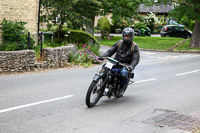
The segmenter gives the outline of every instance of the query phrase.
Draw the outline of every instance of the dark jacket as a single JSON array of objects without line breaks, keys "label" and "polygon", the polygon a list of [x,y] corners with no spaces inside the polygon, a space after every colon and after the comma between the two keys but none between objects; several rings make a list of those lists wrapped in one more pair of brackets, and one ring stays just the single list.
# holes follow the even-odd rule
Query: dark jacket
[{"label": "dark jacket", "polygon": [[118,44],[120,40],[114,44],[103,56],[107,56],[109,57],[111,56],[116,52],[115,58],[113,59],[115,59],[122,63],[129,65],[133,68],[135,68],[135,66],[139,63],[140,57],[139,49],[137,45],[135,45],[133,53],[131,50],[132,42],[131,42],[128,44],[122,43],[119,47],[118,49],[118,45],[116,44]]}]

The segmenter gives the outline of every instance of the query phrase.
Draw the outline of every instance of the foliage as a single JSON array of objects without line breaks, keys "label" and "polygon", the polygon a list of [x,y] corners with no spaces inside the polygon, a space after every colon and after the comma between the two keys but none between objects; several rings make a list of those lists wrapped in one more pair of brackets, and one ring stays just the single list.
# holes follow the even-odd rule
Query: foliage
[{"label": "foliage", "polygon": [[185,17],[183,17],[179,20],[179,24],[180,23],[184,25],[191,30],[195,29],[194,28],[195,21],[191,20],[184,16]]},{"label": "foliage", "polygon": [[141,0],[129,1],[131,0],[126,1],[122,0],[104,0],[108,3],[105,7],[104,5],[104,11],[107,12],[112,12],[112,20],[113,28],[111,29],[119,29],[117,28],[123,29],[130,26],[134,24],[133,18],[136,19],[141,20],[141,18],[139,14],[138,13],[139,3],[140,5]]},{"label": "foliage", "polygon": [[[25,22],[20,21],[18,22],[12,22],[14,21],[4,19],[1,24],[3,26],[0,28],[3,32],[2,37],[3,35],[3,43],[0,49],[2,50],[11,51],[27,49],[27,35],[28,31],[26,30],[24,26],[27,23]],[[30,49],[32,49],[35,42],[33,39],[34,38],[31,38],[30,43]]]},{"label": "foliage", "polygon": [[68,35],[68,39],[70,43],[74,43],[79,45],[81,44],[82,46],[82,44],[90,42],[89,43],[99,44],[99,42],[95,39],[97,38],[95,38],[90,34],[86,32],[78,30],[71,30]]},{"label": "foliage", "polygon": [[128,18],[137,18],[138,16],[138,12],[137,12],[140,2],[140,0],[131,1],[129,0],[130,1],[119,0],[115,1],[117,0],[106,0],[106,2],[110,3],[106,6],[105,7],[104,9],[107,11],[112,11],[113,16],[111,17],[114,18],[116,21],[116,19],[121,18],[127,17]]},{"label": "foliage", "polygon": [[109,20],[105,17],[101,17],[98,21],[97,27],[102,31],[106,31],[110,32],[111,30],[111,26]]},{"label": "foliage", "polygon": [[[47,21],[50,27],[52,21],[53,23],[52,27],[53,26],[57,25],[58,27],[56,30],[57,33],[58,31],[58,37],[62,28],[66,27],[69,29],[79,29],[84,27],[85,26],[88,28],[93,26],[95,16],[101,13],[102,11],[102,4],[104,4],[103,0],[59,0],[42,0],[42,3],[45,10],[44,11],[45,15],[43,15],[44,17]],[[55,20],[56,17],[59,18],[59,22],[55,21],[56,19]]]},{"label": "foliage", "polygon": [[97,64],[101,62],[102,61],[98,60],[98,56],[94,53],[91,50],[91,46],[93,45],[87,46],[87,42],[86,44],[83,44],[82,47],[77,48],[73,51],[72,52],[71,54],[70,52],[69,61],[69,62],[75,65],[81,65],[87,67],[88,67],[92,64]]},{"label": "foliage", "polygon": [[135,23],[134,27],[135,29],[139,29],[146,28],[146,26],[144,22],[138,22],[140,23]]},{"label": "foliage", "polygon": [[[179,21],[181,21],[182,18],[186,17],[189,21],[190,22],[195,21],[195,25],[193,31],[192,39],[190,43],[190,46],[193,47],[200,47],[200,40],[199,38],[200,34],[200,30],[198,29],[200,26],[200,5],[199,0],[167,0],[156,0],[160,3],[164,3],[166,4],[170,3],[174,5],[175,6],[174,10],[171,11],[170,15],[175,18]],[[188,27],[192,27],[192,24],[193,23],[189,23]],[[149,0],[145,0],[146,2]],[[189,26],[190,24],[191,26]]]},{"label": "foliage", "polygon": [[146,26],[150,28],[151,32],[153,32],[155,27],[155,24],[158,20],[155,14],[151,12],[147,14],[148,15],[144,17],[144,22],[146,25]]},{"label": "foliage", "polygon": [[112,22],[116,29],[117,28],[124,29],[124,28],[132,26],[134,23],[133,19],[130,17],[124,17],[116,18],[112,17]]}]

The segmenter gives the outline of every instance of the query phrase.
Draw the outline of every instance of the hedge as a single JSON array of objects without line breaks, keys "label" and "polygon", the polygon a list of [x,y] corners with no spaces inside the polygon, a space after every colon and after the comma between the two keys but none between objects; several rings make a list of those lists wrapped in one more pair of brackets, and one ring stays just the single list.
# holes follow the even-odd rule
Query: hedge
[{"label": "hedge", "polygon": [[97,40],[96,38],[95,38],[90,34],[86,32],[78,30],[71,30],[68,34],[68,39],[70,40],[67,40],[71,43],[74,43],[79,45],[80,44],[90,43],[93,44],[100,44]]},{"label": "hedge", "polygon": [[111,26],[109,20],[105,17],[101,17],[98,21],[97,27],[100,28],[101,31],[106,31],[110,32],[111,30]]}]

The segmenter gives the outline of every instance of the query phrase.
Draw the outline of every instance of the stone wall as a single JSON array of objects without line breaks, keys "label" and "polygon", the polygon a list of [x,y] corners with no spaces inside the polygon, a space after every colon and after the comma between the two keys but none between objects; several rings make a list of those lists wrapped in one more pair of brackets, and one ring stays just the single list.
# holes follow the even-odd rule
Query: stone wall
[{"label": "stone wall", "polygon": [[74,49],[74,46],[63,46],[63,47],[43,49],[43,60],[41,61],[36,61],[35,52],[36,51],[31,50],[13,51],[5,52],[7,51],[0,51],[0,74],[18,73],[23,72],[36,71],[53,68],[65,67],[68,62],[70,52]]},{"label": "stone wall", "polygon": [[7,51],[0,52],[0,73],[8,73],[21,72],[32,71],[34,70],[35,58],[35,52],[32,50],[23,50],[21,51],[13,51],[5,52]]},{"label": "stone wall", "polygon": [[[37,34],[38,24],[37,26],[38,20],[39,2],[39,0],[0,0],[0,24],[4,18],[9,20],[16,21],[23,21],[28,23],[24,26],[31,32],[31,36],[32,34],[36,40],[37,38]],[[0,41],[2,41],[2,31],[0,31]]]}]

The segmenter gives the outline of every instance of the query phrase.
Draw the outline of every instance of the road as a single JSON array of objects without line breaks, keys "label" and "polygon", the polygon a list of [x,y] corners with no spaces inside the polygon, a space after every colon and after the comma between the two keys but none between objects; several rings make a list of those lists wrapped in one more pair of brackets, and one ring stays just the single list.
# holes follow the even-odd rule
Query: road
[{"label": "road", "polygon": [[[147,120],[164,112],[175,112],[200,119],[200,89],[199,85],[200,77],[200,54],[169,53],[165,52],[155,52],[141,51],[141,60],[135,71],[135,83],[129,86],[124,96],[118,99],[113,98],[109,99],[105,98],[100,99],[99,103],[93,108],[88,109],[85,104],[85,98],[86,92],[95,73],[100,66],[98,65],[88,68],[73,68],[69,69],[65,68],[61,69],[39,72],[9,75],[0,75],[0,133],[107,133],[111,132],[116,133],[188,133],[188,131],[171,126],[157,126],[154,124],[148,123]],[[103,52],[108,48],[104,47],[101,52]]]}]

